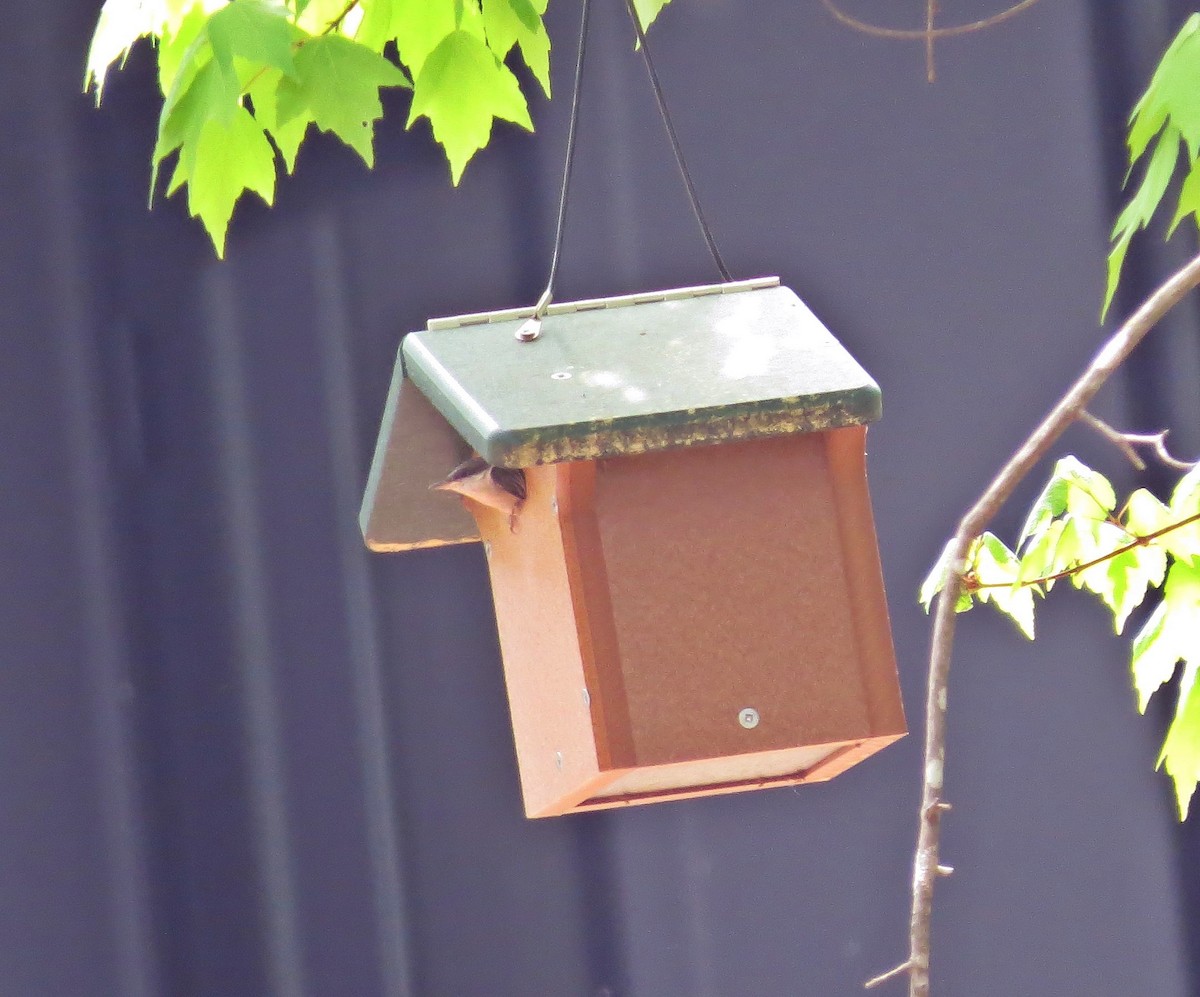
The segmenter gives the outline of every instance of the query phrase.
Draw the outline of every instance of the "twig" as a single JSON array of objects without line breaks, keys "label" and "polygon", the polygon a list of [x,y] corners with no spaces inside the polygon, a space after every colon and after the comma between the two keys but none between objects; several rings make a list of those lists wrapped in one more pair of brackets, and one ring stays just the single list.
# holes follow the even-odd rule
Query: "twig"
[{"label": "twig", "polygon": [[864,985],[864,989],[872,989],[888,981],[909,971],[910,967],[909,963],[905,962],[867,981]]},{"label": "twig", "polygon": [[1079,420],[1093,429],[1119,449],[1137,471],[1144,471],[1146,467],[1145,462],[1139,455],[1126,434],[1122,433],[1089,412],[1085,410],[1079,413]]},{"label": "twig", "polygon": [[1079,419],[1117,446],[1137,470],[1145,470],[1145,463],[1135,449],[1136,445],[1151,447],[1159,461],[1168,466],[1181,470],[1190,470],[1197,466],[1200,462],[1189,462],[1176,458],[1167,450],[1165,442],[1169,429],[1151,434],[1138,434],[1122,432],[1085,410],[1080,413]]},{"label": "twig", "polygon": [[332,20],[327,25],[319,34],[323,36],[339,30],[342,24],[346,18],[359,3],[359,0],[350,0],[340,13]]},{"label": "twig", "polygon": [[859,20],[841,10],[833,0],[819,0],[828,12],[841,23],[855,30],[877,37],[927,41],[963,35],[990,28],[1013,17],[1034,5],[1039,0],[1023,0],[995,15],[965,24],[933,29],[900,29],[883,27]]},{"label": "twig", "polygon": [[1078,574],[1106,561],[1111,560],[1129,551],[1147,544],[1160,537],[1200,521],[1200,513],[1196,513],[1180,521],[1175,522],[1144,536],[1136,536],[1132,541],[1091,560],[1053,574],[1021,581],[1013,582],[980,583],[966,584],[968,591],[977,591],[981,589],[1002,588],[1014,589],[1045,584]]},{"label": "twig", "polygon": [[926,702],[925,763],[917,845],[914,859],[909,957],[896,973],[908,972],[910,997],[929,997],[933,889],[939,873],[940,822],[947,808],[941,797],[944,773],[948,680],[956,619],[955,607],[963,586],[967,552],[973,538],[980,534],[1014,490],[1159,320],[1200,282],[1200,255],[1165,281],[1107,341],[1090,364],[1026,440],[1016,450],[959,523],[947,552],[948,582],[938,596],[931,645]]},{"label": "twig", "polygon": [[926,0],[926,23],[925,46],[927,82],[933,84],[936,80],[936,71],[934,55],[935,38],[934,33],[934,22],[937,11],[937,0]]}]

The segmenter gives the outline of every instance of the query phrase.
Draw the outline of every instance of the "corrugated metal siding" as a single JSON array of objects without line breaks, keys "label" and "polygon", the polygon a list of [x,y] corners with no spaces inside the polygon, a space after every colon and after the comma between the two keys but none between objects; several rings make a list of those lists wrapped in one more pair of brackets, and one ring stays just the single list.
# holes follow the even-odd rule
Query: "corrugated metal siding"
[{"label": "corrugated metal siding", "polygon": [[[403,134],[396,107],[381,132],[374,175],[329,142],[306,149],[272,212],[252,207],[236,219],[225,264],[174,202],[143,211],[155,103],[145,54],[113,81],[100,113],[74,93],[95,5],[59,0],[7,11],[0,210],[4,512],[0,524],[0,993],[19,995],[640,995],[845,994],[902,955],[919,758],[914,736],[831,784],[538,822],[522,819],[486,575],[477,547],[369,556],[357,536],[356,509],[399,335],[431,316],[531,302],[544,274],[567,101],[536,107],[537,138],[504,129],[454,192],[424,134]],[[941,46],[941,83],[923,83],[920,50],[866,39],[833,26],[816,4],[676,0],[658,29],[660,69],[715,232],[738,275],[780,272],[884,386],[885,418],[870,434],[873,487],[909,718],[918,727],[927,623],[911,597],[953,515],[1093,349],[1110,185],[1096,88],[1090,24],[1104,5],[1046,3],[999,31]],[[996,619],[965,620],[953,697],[946,859],[961,871],[938,892],[937,976],[946,994],[1186,994],[1182,917],[1166,786],[1150,773],[1156,732],[1132,712],[1123,654],[1096,611],[1071,597],[1055,599],[1033,649]],[[563,298],[691,283],[711,277],[618,5],[598,5],[561,289]],[[558,92],[567,92],[575,5],[555,0]],[[1070,442],[1114,470],[1117,461],[1083,436]]]}]

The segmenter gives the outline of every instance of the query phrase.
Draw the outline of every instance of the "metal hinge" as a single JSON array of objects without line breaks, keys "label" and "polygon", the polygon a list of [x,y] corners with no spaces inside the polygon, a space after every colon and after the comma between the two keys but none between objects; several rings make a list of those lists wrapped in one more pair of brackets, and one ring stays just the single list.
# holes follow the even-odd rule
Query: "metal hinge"
[{"label": "metal hinge", "polygon": [[[615,308],[643,304],[771,288],[780,285],[778,276],[768,276],[739,281],[617,296],[551,304],[545,313],[549,316],[599,309]],[[429,319],[427,330],[442,330],[474,325],[498,323],[525,319],[534,315],[534,306]]]}]

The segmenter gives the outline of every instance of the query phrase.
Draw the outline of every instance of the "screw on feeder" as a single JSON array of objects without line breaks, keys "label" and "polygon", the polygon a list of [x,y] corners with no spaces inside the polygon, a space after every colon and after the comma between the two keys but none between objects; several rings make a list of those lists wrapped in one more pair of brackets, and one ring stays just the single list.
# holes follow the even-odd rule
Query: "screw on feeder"
[{"label": "screw on feeder", "polygon": [[741,710],[738,715],[738,721],[741,726],[746,729],[752,729],[758,726],[760,720],[760,716],[757,710],[751,707],[746,707]]}]

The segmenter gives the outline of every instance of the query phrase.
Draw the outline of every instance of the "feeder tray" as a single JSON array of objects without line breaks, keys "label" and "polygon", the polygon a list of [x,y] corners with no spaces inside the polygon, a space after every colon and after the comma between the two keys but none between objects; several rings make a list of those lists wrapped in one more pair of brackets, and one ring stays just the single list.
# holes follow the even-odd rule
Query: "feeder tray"
[{"label": "feeder tray", "polygon": [[[520,343],[514,335],[530,308],[438,319],[403,340],[363,505],[361,524],[369,548],[389,552],[483,539],[489,567],[526,812],[529,817],[828,779],[906,733],[865,473],[865,425],[880,415],[879,388],[790,290],[765,279],[552,305],[538,340]],[[428,490],[472,450],[498,466],[525,468],[528,495],[513,529],[506,513]]]}]

